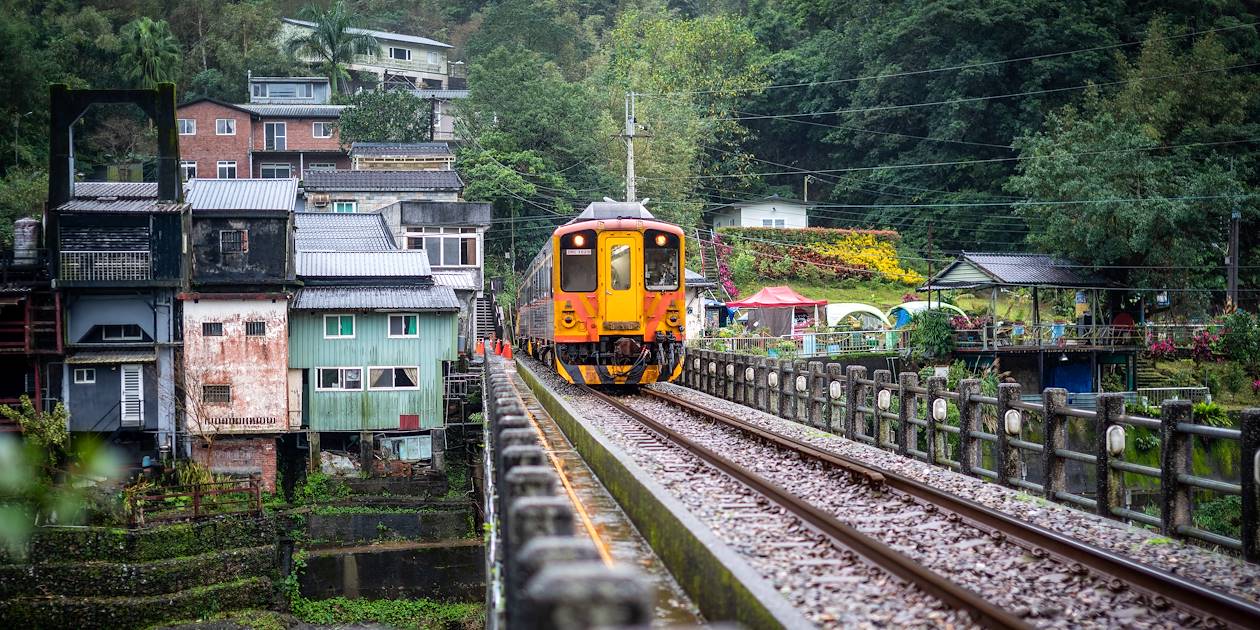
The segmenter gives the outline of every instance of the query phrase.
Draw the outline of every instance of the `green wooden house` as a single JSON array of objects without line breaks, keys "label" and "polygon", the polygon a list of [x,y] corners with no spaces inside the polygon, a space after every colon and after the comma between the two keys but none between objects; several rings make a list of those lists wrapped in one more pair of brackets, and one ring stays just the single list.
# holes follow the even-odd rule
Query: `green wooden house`
[{"label": "green wooden house", "polygon": [[415,430],[435,428],[443,425],[443,362],[456,360],[459,303],[452,289],[434,285],[426,256],[422,251],[300,251],[297,258],[298,275],[305,285],[294,297],[290,311],[289,368],[301,374],[303,426],[316,432]]}]

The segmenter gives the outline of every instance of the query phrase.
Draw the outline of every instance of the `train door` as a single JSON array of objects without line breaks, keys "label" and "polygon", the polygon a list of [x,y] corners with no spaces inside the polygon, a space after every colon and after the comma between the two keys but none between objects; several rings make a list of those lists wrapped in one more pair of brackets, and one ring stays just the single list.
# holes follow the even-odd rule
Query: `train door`
[{"label": "train door", "polygon": [[634,236],[612,233],[601,234],[604,240],[601,249],[601,284],[604,288],[603,300],[604,327],[609,330],[637,330],[640,326],[640,302],[635,287],[639,279],[634,270],[641,269],[641,261],[636,260],[639,255],[637,246],[638,240]]}]

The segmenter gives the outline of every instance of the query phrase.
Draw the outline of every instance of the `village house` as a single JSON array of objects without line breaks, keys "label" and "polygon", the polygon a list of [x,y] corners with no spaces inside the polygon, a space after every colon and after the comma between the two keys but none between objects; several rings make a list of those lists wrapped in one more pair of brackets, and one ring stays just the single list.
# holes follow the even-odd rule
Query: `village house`
[{"label": "village house", "polygon": [[459,113],[456,102],[468,98],[469,89],[417,89],[412,92],[417,96],[431,103],[432,121],[432,139],[436,141],[443,141],[458,140],[459,126],[458,128]]},{"label": "village house", "polygon": [[292,381],[288,368],[288,297],[296,282],[291,234],[297,179],[195,179],[189,183],[191,263],[190,290],[182,294],[184,342],[182,367],[184,426],[190,437],[190,454],[216,472],[260,475],[265,488],[274,489],[276,466],[276,437],[300,426],[300,397],[300,375],[294,372]]},{"label": "village house", "polygon": [[709,212],[709,223],[713,228],[728,227],[805,228],[809,226],[807,209],[811,207],[807,202],[772,195],[766,198],[734,203],[716,208]]},{"label": "village house", "polygon": [[[379,50],[354,54],[346,68],[353,73],[361,73],[372,76],[371,82],[356,82],[351,86],[372,88],[378,85],[385,88],[430,89],[466,88],[465,72],[461,63],[448,63],[448,55],[453,47],[449,44],[423,37],[359,28],[349,28],[349,33],[370,35],[378,42]],[[283,17],[279,38],[287,41],[313,30],[317,26],[313,22]],[[321,64],[322,60],[310,56],[300,59],[313,65]]]},{"label": "village house", "polygon": [[[15,221],[12,251],[0,252],[0,404],[17,406],[24,395],[39,409],[47,409],[61,397],[63,343],[60,294],[53,290],[45,251],[39,248],[40,220],[24,217]],[[16,429],[10,421],[0,418],[0,431]]]},{"label": "village house", "polygon": [[389,143],[354,142],[351,147],[350,154],[353,170],[399,171],[412,170],[453,170],[455,158],[447,142]]},{"label": "village house", "polygon": [[312,211],[358,213],[378,212],[386,206],[402,201],[459,201],[463,188],[463,182],[456,171],[370,171],[338,170],[323,172],[310,172],[303,180],[305,195],[305,210]]}]

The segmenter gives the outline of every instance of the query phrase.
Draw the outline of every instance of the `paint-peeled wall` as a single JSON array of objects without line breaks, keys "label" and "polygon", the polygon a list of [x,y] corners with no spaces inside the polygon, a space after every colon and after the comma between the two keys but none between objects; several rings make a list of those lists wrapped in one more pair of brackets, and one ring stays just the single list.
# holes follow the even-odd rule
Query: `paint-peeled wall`
[{"label": "paint-peeled wall", "polygon": [[[203,296],[198,299],[187,299],[184,303],[184,343],[185,423],[189,433],[274,433],[287,431],[288,426],[288,389],[287,370],[288,336],[287,301],[283,295],[253,299],[219,299]],[[222,335],[214,335],[221,328]]]}]

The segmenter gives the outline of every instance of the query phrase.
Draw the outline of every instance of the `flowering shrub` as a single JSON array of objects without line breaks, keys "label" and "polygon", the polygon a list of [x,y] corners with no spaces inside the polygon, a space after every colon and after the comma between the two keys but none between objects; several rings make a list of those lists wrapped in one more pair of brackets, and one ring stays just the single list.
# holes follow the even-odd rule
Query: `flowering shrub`
[{"label": "flowering shrub", "polygon": [[1160,360],[1173,358],[1176,352],[1176,348],[1171,340],[1161,340],[1151,344],[1147,351],[1148,355],[1153,359]]},{"label": "flowering shrub", "polygon": [[731,270],[727,262],[733,247],[723,242],[720,235],[714,232],[713,239],[714,247],[716,254],[718,274],[718,280],[730,297],[736,299],[739,295],[739,291],[733,279]]},{"label": "flowering shrub", "polygon": [[[729,240],[734,239],[734,247],[741,252],[750,252],[754,259],[755,275],[760,279],[786,279],[813,282],[828,282],[847,278],[880,279],[912,285],[922,283],[924,278],[914,271],[901,267],[896,248],[898,234],[892,231],[856,230],[821,228],[790,229],[754,228],[723,228],[718,231]],[[731,245],[719,245],[719,273],[731,251]]]},{"label": "flowering shrub", "polygon": [[1260,395],[1260,378],[1253,381],[1252,386],[1253,394]]},{"label": "flowering shrub", "polygon": [[976,330],[984,328],[992,322],[990,315],[970,317],[964,315],[962,316],[953,316],[950,321],[953,329],[958,330]]},{"label": "flowering shrub", "polygon": [[829,244],[814,244],[809,249],[829,259],[837,261],[844,266],[870,270],[886,279],[910,285],[918,285],[924,281],[923,276],[913,271],[901,267],[895,247],[892,242],[880,239],[875,235],[868,233],[853,233]]},{"label": "flowering shrub", "polygon": [[902,303],[906,303],[920,300],[919,297],[914,293],[905,293],[902,297]]},{"label": "flowering shrub", "polygon": [[1195,362],[1208,362],[1222,360],[1224,359],[1216,352],[1220,341],[1220,336],[1206,330],[1204,330],[1195,334],[1192,339],[1192,345],[1191,354]]}]

